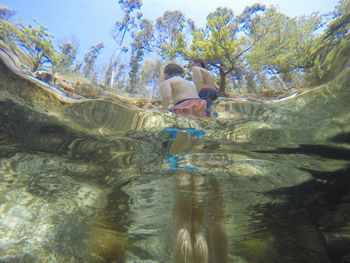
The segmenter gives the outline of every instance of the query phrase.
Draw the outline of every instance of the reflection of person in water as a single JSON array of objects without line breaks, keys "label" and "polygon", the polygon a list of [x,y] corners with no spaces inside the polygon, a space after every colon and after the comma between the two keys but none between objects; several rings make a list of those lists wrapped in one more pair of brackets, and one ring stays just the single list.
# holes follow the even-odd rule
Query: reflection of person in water
[{"label": "reflection of person in water", "polygon": [[[174,244],[174,252],[173,259],[174,263],[205,263],[209,262],[218,263],[227,263],[227,240],[224,223],[224,212],[222,198],[220,192],[219,184],[215,178],[209,179],[209,187],[205,186],[206,178],[199,173],[197,167],[187,166],[179,166],[184,163],[181,158],[194,152],[201,148],[202,144],[201,139],[205,132],[192,129],[180,129],[172,128],[165,130],[172,133],[173,142],[169,151],[171,158],[169,158],[172,166],[172,170],[175,170],[175,188],[174,192],[175,196],[175,202],[173,210],[174,216],[175,233]],[[208,219],[205,221],[205,208],[207,208]],[[209,224],[205,227],[204,222]]]},{"label": "reflection of person in water", "polygon": [[199,98],[196,88],[192,82],[187,80],[183,78],[184,74],[183,68],[179,65],[171,63],[165,67],[164,72],[165,80],[161,82],[160,90],[162,98],[162,110],[164,111],[168,110],[171,101],[174,105],[172,112],[176,114],[188,116],[206,117],[206,101]]},{"label": "reflection of person in water", "polygon": [[202,196],[204,193],[200,191],[203,186],[204,178],[199,173],[192,171],[180,170],[175,173],[175,202],[173,211],[174,213],[174,222],[176,231],[175,233],[174,256],[174,262],[178,263],[195,262],[208,262],[208,246],[203,231],[203,216],[204,218],[203,200]]},{"label": "reflection of person in water", "polygon": [[223,202],[223,198],[221,194],[219,182],[213,176],[209,181],[208,201],[212,205],[208,205],[208,213],[209,217],[208,222],[208,232],[211,261],[209,262],[218,263],[228,263],[228,250],[227,237],[225,229],[225,218]]}]

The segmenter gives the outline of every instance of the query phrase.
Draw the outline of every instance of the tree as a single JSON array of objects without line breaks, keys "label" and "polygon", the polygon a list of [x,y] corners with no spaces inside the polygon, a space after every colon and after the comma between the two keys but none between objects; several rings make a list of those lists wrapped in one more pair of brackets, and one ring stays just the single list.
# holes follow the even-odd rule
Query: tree
[{"label": "tree", "polygon": [[[247,55],[247,58],[251,68],[257,72],[264,71],[278,80],[286,89],[286,82],[293,82],[292,73],[304,68],[307,66],[311,48],[315,45],[315,37],[314,33],[321,25],[322,16],[315,14],[309,16],[305,16],[290,18],[275,9],[270,7],[250,31],[250,38],[256,42]],[[294,74],[297,77],[301,74]]]},{"label": "tree", "polygon": [[47,28],[40,24],[38,28],[33,27],[30,23],[27,27],[26,25],[20,24],[20,28],[18,32],[18,38],[20,42],[26,49],[29,54],[33,60],[32,62],[31,69],[33,72],[39,69],[40,66],[47,62],[51,62],[51,58],[54,53],[54,47],[51,40],[52,36],[47,32]]},{"label": "tree", "polygon": [[335,10],[333,20],[329,23],[328,27],[324,33],[317,37],[315,47],[311,50],[308,62],[309,62],[308,68],[307,68],[310,85],[316,85],[330,80],[347,67],[349,62],[348,61],[350,50],[350,0],[341,0]]},{"label": "tree", "polygon": [[162,71],[164,67],[165,66],[163,61],[159,59],[154,60],[148,59],[147,59],[143,65],[141,73],[141,77],[144,84],[145,82],[145,86],[152,88],[151,97],[153,99],[158,95],[156,91],[160,89],[159,88],[161,81]]},{"label": "tree", "polygon": [[137,12],[135,16],[134,11],[141,8],[142,4],[142,0],[119,0],[119,3],[124,13],[123,18],[115,23],[112,35],[117,44],[117,48],[116,53],[114,57],[110,62],[109,68],[106,73],[111,74],[110,78],[107,74],[104,78],[110,81],[110,86],[113,87],[115,78],[117,64],[120,56],[122,52],[127,52],[128,48],[124,46],[124,42],[127,37],[127,33],[130,32],[131,28],[136,27],[136,20],[141,18],[142,14],[141,12]]},{"label": "tree", "polygon": [[[226,77],[229,73],[236,71],[238,72],[243,60],[241,56],[249,50],[255,43],[254,41],[250,41],[246,36],[248,30],[250,30],[252,23],[256,23],[257,19],[252,19],[257,12],[265,10],[263,6],[256,4],[251,7],[247,7],[240,16],[235,17],[232,10],[227,8],[218,8],[207,16],[206,27],[197,29],[193,32],[193,43],[191,46],[191,50],[187,54],[188,57],[193,57],[197,56],[202,58],[207,61],[209,65],[213,67],[219,72],[220,78],[220,94],[225,95]],[[181,45],[180,50],[181,53],[186,52],[183,45]]]},{"label": "tree", "polygon": [[114,79],[113,73],[114,69],[116,66],[116,64],[114,62],[114,56],[112,56],[105,72],[104,80],[104,84],[106,87],[110,86],[110,88],[113,82],[114,84],[114,80],[112,80],[112,76]]},{"label": "tree", "polygon": [[15,11],[5,6],[0,6],[0,20],[6,20],[6,21],[10,19],[15,13]]},{"label": "tree", "polygon": [[156,32],[156,42],[157,46],[160,51],[160,55],[164,58],[168,58],[171,60],[173,60],[175,56],[175,46],[177,42],[179,37],[182,37],[182,32],[184,28],[186,19],[184,14],[179,10],[173,11],[166,11],[162,17],[158,17],[155,24]]},{"label": "tree", "polygon": [[89,80],[94,81],[95,73],[95,62],[99,53],[104,46],[103,42],[101,42],[97,44],[92,46],[90,50],[90,51],[85,54],[84,59],[85,64],[83,68],[83,74],[86,79],[91,79]]},{"label": "tree", "polygon": [[51,63],[54,53],[54,47],[52,43],[52,36],[47,32],[47,28],[42,25],[35,20],[35,22],[40,26],[35,27],[30,24],[27,26],[23,24],[14,25],[7,21],[14,13],[14,11],[9,9],[6,7],[0,7],[0,14],[1,17],[0,22],[0,38],[5,41],[10,47],[20,58],[29,68],[32,72],[36,71],[46,63]]},{"label": "tree", "polygon": [[137,80],[139,75],[138,73],[140,68],[140,64],[143,59],[146,52],[152,51],[152,42],[154,34],[154,30],[153,25],[151,20],[147,19],[142,19],[140,22],[140,30],[136,32],[133,32],[132,36],[133,40],[131,44],[131,49],[132,47],[130,62],[129,81],[129,85],[127,91],[130,92],[134,92],[136,87]]},{"label": "tree", "polygon": [[20,32],[16,26],[15,26],[11,23],[7,21],[11,15],[15,12],[11,10],[6,7],[1,7],[0,10],[0,39],[5,40],[3,41],[14,43],[19,41],[19,36]]},{"label": "tree", "polygon": [[68,41],[61,44],[59,44],[59,49],[62,56],[60,63],[63,68],[69,68],[73,63],[76,57],[77,51],[77,46],[72,42]]},{"label": "tree", "polygon": [[67,41],[60,44],[58,44],[59,52],[57,52],[52,56],[52,60],[51,61],[53,65],[52,66],[52,72],[58,71],[62,73],[68,73],[74,71],[71,67],[76,57],[77,51],[77,45],[70,41]]}]

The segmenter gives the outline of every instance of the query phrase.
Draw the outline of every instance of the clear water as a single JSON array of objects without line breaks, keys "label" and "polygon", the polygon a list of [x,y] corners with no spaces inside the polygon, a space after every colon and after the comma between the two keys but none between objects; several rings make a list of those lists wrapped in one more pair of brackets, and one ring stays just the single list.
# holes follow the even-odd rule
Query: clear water
[{"label": "clear water", "polygon": [[350,219],[349,156],[350,108],[348,86],[350,73],[347,67],[329,82],[311,91],[278,101],[266,102],[233,99],[221,101],[216,110],[226,118],[201,120],[140,111],[119,105],[110,100],[82,100],[67,98],[51,87],[41,86],[36,82],[14,74],[2,62],[1,66],[0,139],[0,262],[208,262],[265,262],[347,262],[350,250],[349,227]]}]

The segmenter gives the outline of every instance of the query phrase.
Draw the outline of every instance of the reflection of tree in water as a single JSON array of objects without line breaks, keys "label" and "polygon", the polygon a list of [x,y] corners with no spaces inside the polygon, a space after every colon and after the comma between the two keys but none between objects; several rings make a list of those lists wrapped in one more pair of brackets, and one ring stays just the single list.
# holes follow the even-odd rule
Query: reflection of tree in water
[{"label": "reflection of tree in water", "polygon": [[176,131],[175,138],[170,149],[170,155],[175,162],[172,165],[172,169],[177,171],[174,173],[175,187],[174,192],[175,198],[175,202],[173,210],[175,227],[173,259],[174,263],[204,263],[208,262],[219,263],[223,263],[227,262],[227,240],[224,222],[224,215],[223,202],[218,181],[214,178],[209,179],[209,186],[206,185],[207,179],[198,172],[196,167],[186,166],[182,168],[177,167],[177,162],[182,159],[176,159],[176,155],[189,154],[202,146],[198,133],[192,133],[188,131]]}]

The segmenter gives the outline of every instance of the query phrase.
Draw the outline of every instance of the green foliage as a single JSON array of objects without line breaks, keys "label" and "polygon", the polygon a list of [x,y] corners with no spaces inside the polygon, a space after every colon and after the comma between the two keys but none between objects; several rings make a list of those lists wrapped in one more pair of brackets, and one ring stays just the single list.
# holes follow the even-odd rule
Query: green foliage
[{"label": "green foliage", "polygon": [[31,25],[25,26],[21,23],[19,37],[20,41],[26,48],[30,55],[34,58],[34,62],[32,66],[32,71],[36,71],[39,67],[41,65],[46,62],[50,62],[50,58],[54,53],[54,47],[51,40],[52,36],[48,34],[47,30],[48,29],[41,25],[37,29]]},{"label": "green foliage", "polygon": [[72,42],[68,41],[58,45],[59,51],[60,52],[57,52],[53,55],[51,60],[52,64],[53,64],[52,69],[53,72],[57,71],[61,73],[66,74],[70,73],[73,71],[72,66],[77,54],[77,46]]},{"label": "green foliage", "polygon": [[1,19],[0,22],[0,37],[1,39],[6,41],[7,42],[15,42],[17,39],[18,41],[18,36],[20,33],[20,32],[17,27],[16,27],[12,24],[11,23]]},{"label": "green foliage", "polygon": [[144,84],[152,89],[151,96],[152,99],[159,95],[157,91],[159,90],[159,87],[162,80],[163,69],[165,66],[165,62],[159,59],[154,60],[148,59],[147,59],[143,65],[141,72],[141,77]]},{"label": "green foliage", "polygon": [[130,62],[129,81],[129,87],[127,90],[130,92],[135,92],[136,84],[138,82],[138,78],[139,74],[140,64],[143,59],[146,51],[151,51],[151,42],[153,38],[154,34],[154,30],[153,25],[151,20],[147,19],[142,19],[140,22],[140,29],[132,35],[133,40],[131,44],[132,49]]},{"label": "green foliage", "polygon": [[60,63],[62,67],[66,68],[71,66],[76,57],[77,50],[77,46],[73,44],[75,43],[69,42],[64,42],[64,43],[59,45],[60,52],[62,56],[61,59]]},{"label": "green foliage", "polygon": [[135,9],[140,9],[142,5],[142,1],[138,0],[120,0],[119,3],[121,6],[124,13],[123,18],[120,20],[116,21],[112,34],[112,35],[116,42],[119,48],[121,49],[127,34],[131,29],[131,28],[136,27],[136,19],[140,19],[142,15],[142,13],[137,13],[136,16],[133,13]]},{"label": "green foliage", "polygon": [[220,75],[220,88],[221,94],[225,94],[225,90],[226,78],[229,73],[234,72],[238,77],[243,65],[243,54],[248,51],[251,45],[245,31],[249,31],[251,24],[255,22],[254,17],[258,11],[263,11],[264,7],[258,4],[256,4],[245,9],[240,16],[235,17],[232,10],[225,7],[218,8],[207,16],[206,26],[202,28],[198,28],[188,19],[188,24],[191,29],[192,37],[190,47],[188,47],[188,40],[183,32],[179,30],[174,41],[175,45],[171,45],[168,43],[163,44],[161,53],[164,57],[172,59],[179,53],[185,59],[199,57],[207,61],[209,65],[215,69]]},{"label": "green foliage", "polygon": [[27,26],[20,24],[16,26],[4,20],[0,20],[0,37],[10,44],[10,45],[15,51],[20,49],[14,45],[18,44],[23,47],[24,47],[30,58],[28,61],[29,63],[29,67],[33,72],[39,69],[44,63],[51,62],[51,59],[54,53],[54,47],[52,43],[52,36],[47,32],[47,28],[40,24],[39,23],[39,27],[34,27],[30,24]]},{"label": "green foliage", "polygon": [[166,11],[162,17],[158,17],[156,21],[155,28],[157,29],[156,42],[157,46],[160,50],[160,55],[164,58],[168,58],[172,61],[175,57],[175,49],[176,43],[178,39],[183,37],[181,33],[182,33],[184,28],[186,19],[184,14],[179,10],[175,10],[173,11]]},{"label": "green foliage", "polygon": [[235,17],[232,10],[227,8],[217,8],[215,12],[210,13],[207,18],[206,27],[198,29],[193,31],[193,41],[188,57],[200,57],[204,59],[213,67],[217,69],[220,75],[220,93],[225,95],[226,79],[227,75],[232,72],[239,72],[241,67],[243,67],[243,60],[241,56],[250,49],[252,45],[244,33],[250,29],[250,25],[254,20],[251,18],[259,11],[264,10],[264,7],[259,5],[255,5],[244,10],[240,16]]},{"label": "green foliage", "polygon": [[[105,85],[111,87],[127,87],[126,91],[139,94],[147,92],[144,86],[153,87],[153,94],[159,83],[162,64],[159,59],[154,63],[144,59],[156,48],[163,61],[187,60],[196,57],[204,59],[219,76],[221,94],[225,94],[228,87],[236,87],[245,88],[251,92],[259,92],[262,88],[274,90],[307,85],[316,85],[329,80],[347,66],[350,49],[349,33],[350,19],[350,0],[341,0],[333,13],[323,15],[315,14],[291,18],[273,8],[266,9],[258,3],[248,7],[240,14],[235,16],[230,8],[221,7],[208,14],[205,27],[196,27],[195,23],[178,10],[166,12],[154,22],[141,16],[142,0],[118,0],[124,16],[115,23],[112,33],[117,45],[116,52],[112,57],[105,73]],[[7,43],[15,54],[33,71],[43,68],[51,67],[52,71],[67,74],[76,71],[81,71],[85,78],[92,81],[96,80],[96,58],[103,47],[103,43],[96,44],[84,55],[84,63],[74,63],[77,52],[77,46],[71,42],[60,43],[56,51],[52,43],[52,37],[44,26],[38,23],[38,26],[9,23],[14,11],[6,7],[0,7],[0,38]],[[128,61],[119,65],[122,54],[128,52]],[[328,27],[321,35],[320,28],[328,23]]]},{"label": "green foliage", "polygon": [[[135,10],[141,9],[142,4],[142,0],[119,0],[119,3],[124,13],[123,18],[120,20],[116,21],[112,34],[113,37],[116,42],[117,46],[116,54],[115,55],[110,62],[107,70],[105,76],[105,85],[112,87],[114,86],[114,81],[117,80],[116,77],[118,75],[116,71],[117,70],[117,66],[119,62],[120,56],[124,51],[125,54],[128,50],[128,47],[122,46],[124,45],[124,41],[128,36],[128,32],[129,34],[132,28],[137,28],[137,22],[142,18],[142,13],[138,11],[135,15]],[[109,82],[109,85],[106,83]],[[140,56],[140,54],[137,55]]]},{"label": "green foliage", "polygon": [[85,54],[84,59],[85,64],[83,68],[83,74],[86,79],[90,79],[91,81],[95,81],[96,74],[95,69],[95,62],[99,53],[104,46],[103,42],[101,42],[97,44],[92,46],[90,50],[90,51]]},{"label": "green foliage", "polygon": [[119,0],[118,2],[121,6],[124,11],[125,9],[125,12],[130,13],[134,10],[136,9],[140,9],[142,5],[142,0]]},{"label": "green foliage", "polygon": [[191,46],[192,53],[203,58],[204,59],[214,66],[218,66],[223,65],[223,67],[230,64],[234,64],[238,54],[238,48],[243,42],[243,37],[237,37],[233,29],[235,22],[233,19],[233,13],[231,9],[223,8],[225,9],[219,8],[216,12],[209,14],[206,25],[206,28],[199,29],[193,33],[193,43]]},{"label": "green foliage", "polygon": [[349,32],[350,24],[350,0],[341,0],[334,13],[334,19],[330,22],[326,31],[316,39],[316,44],[310,53],[309,70],[308,78],[311,85],[316,85],[328,81],[342,71],[349,63],[348,59],[350,55],[350,36]]},{"label": "green foliage", "polygon": [[290,72],[296,69],[303,68],[307,65],[307,60],[310,54],[310,50],[314,45],[314,31],[319,28],[322,17],[318,15],[305,16],[293,18],[290,18],[273,8],[269,8],[265,13],[251,31],[250,37],[256,41],[256,43],[247,56],[251,67],[256,71],[260,71],[264,69],[271,69],[281,73],[285,73]]},{"label": "green foliage", "polygon": [[[116,65],[115,61],[114,61],[113,57],[111,58],[104,75],[104,85],[107,87],[109,87],[111,83],[114,83],[114,79],[112,80],[113,70],[115,69]],[[113,77],[114,78],[114,75]]]},{"label": "green foliage", "polygon": [[[125,91],[126,86],[125,81],[126,83],[126,77],[128,73],[127,70],[127,64],[123,62],[116,65],[115,75],[112,75],[111,72],[112,67],[111,63],[109,64],[104,76],[105,86],[107,89],[114,92],[117,89],[124,89]],[[114,83],[113,87],[112,88],[109,84],[112,82]],[[112,76],[114,78],[113,81],[111,80]],[[112,58],[111,61],[112,63]]]},{"label": "green foliage", "polygon": [[8,20],[16,13],[13,10],[5,6],[0,6],[0,20]]}]

